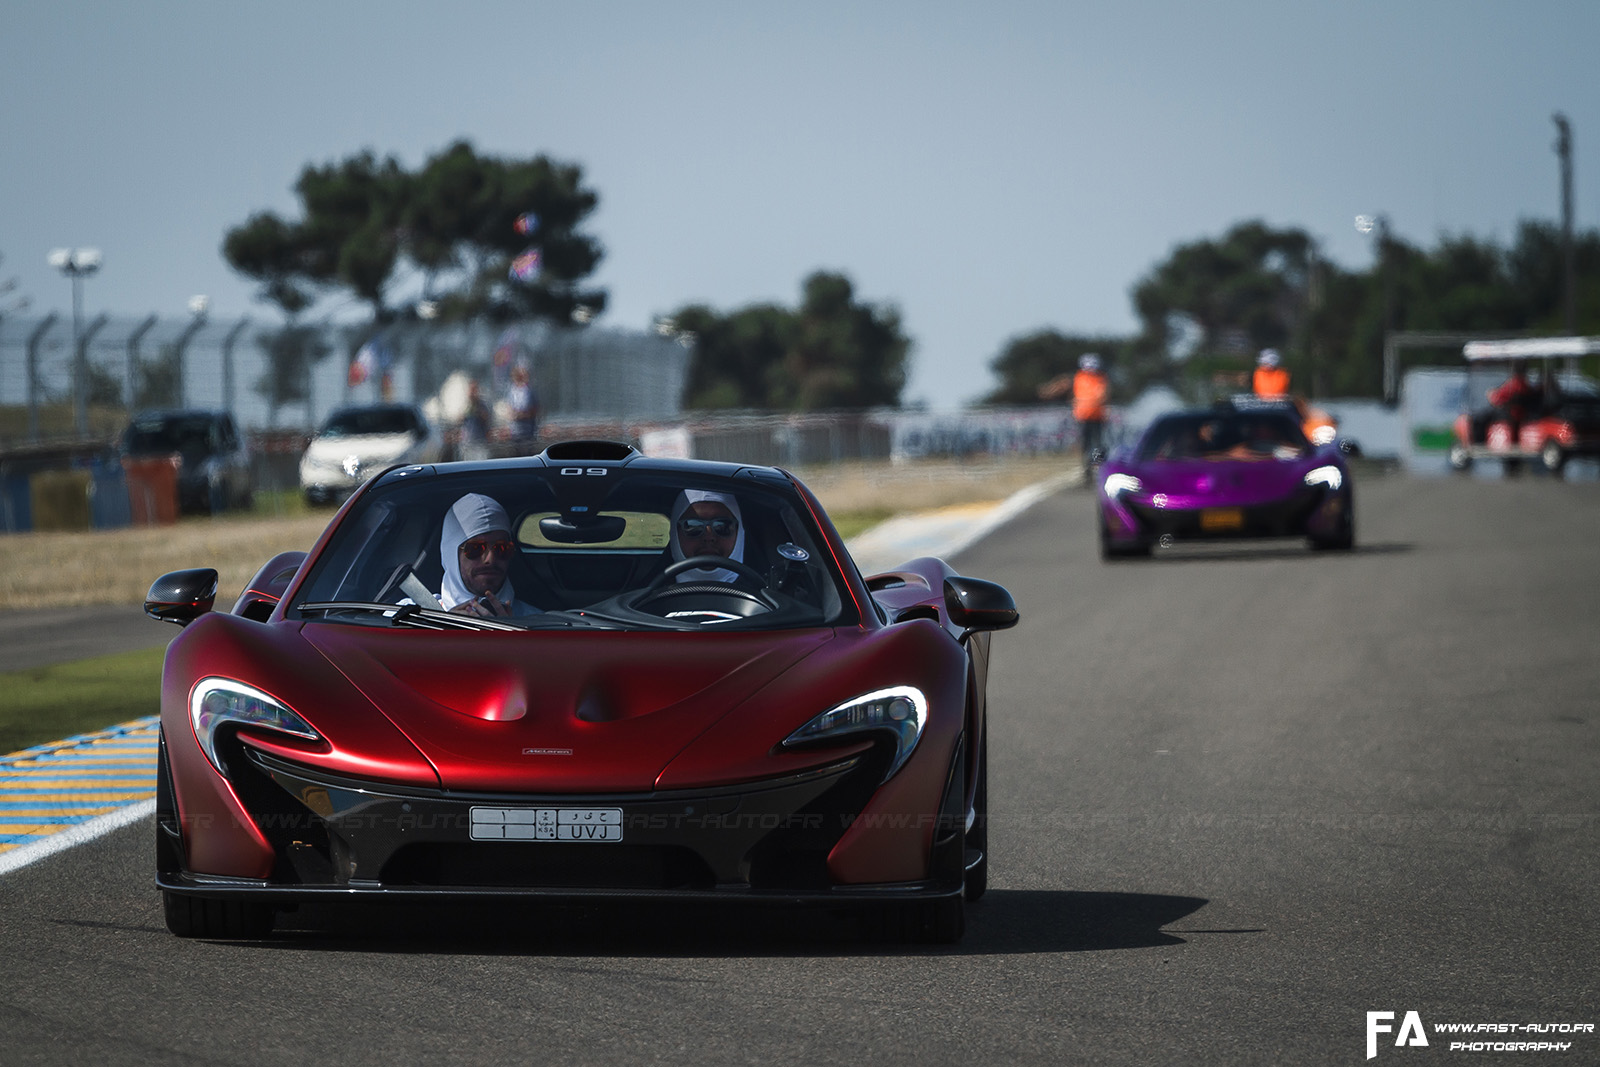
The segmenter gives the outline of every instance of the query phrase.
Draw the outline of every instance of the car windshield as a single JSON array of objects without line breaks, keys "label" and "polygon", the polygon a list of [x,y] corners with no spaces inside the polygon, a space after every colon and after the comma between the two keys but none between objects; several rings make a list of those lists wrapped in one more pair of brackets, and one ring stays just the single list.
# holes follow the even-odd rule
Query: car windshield
[{"label": "car windshield", "polygon": [[205,415],[163,416],[136,419],[129,427],[125,436],[125,449],[131,454],[150,454],[179,452],[187,455],[206,454],[212,446],[213,418]]},{"label": "car windshield", "polygon": [[[457,629],[487,613],[484,629],[574,627],[620,630],[783,629],[855,623],[850,593],[801,497],[776,471],[764,478],[583,467],[518,467],[390,477],[369,488],[342,518],[287,612],[290,618],[355,625],[417,625]],[[470,602],[475,596],[491,595],[506,611],[479,612]]]},{"label": "car windshield", "polygon": [[333,438],[370,435],[408,434],[418,430],[418,418],[414,412],[405,408],[357,408],[340,410],[331,415],[319,432],[320,436]]},{"label": "car windshield", "polygon": [[1305,455],[1311,447],[1298,423],[1285,413],[1275,411],[1245,412],[1217,411],[1166,416],[1154,423],[1141,440],[1138,455],[1140,459],[1150,461],[1293,460]]}]

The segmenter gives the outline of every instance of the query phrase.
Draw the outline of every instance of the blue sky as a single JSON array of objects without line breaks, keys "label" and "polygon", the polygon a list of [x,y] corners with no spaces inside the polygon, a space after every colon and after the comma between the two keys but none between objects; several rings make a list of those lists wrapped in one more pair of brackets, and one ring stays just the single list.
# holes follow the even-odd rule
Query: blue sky
[{"label": "blue sky", "polygon": [[601,201],[589,227],[607,251],[594,281],[611,292],[603,324],[636,329],[690,301],[728,310],[761,300],[795,304],[802,278],[818,268],[847,273],[863,299],[896,305],[915,344],[907,399],[954,407],[993,387],[988,365],[1009,339],[1047,326],[1071,332],[1131,331],[1130,286],[1179,243],[1216,235],[1247,217],[1308,230],[1347,268],[1369,264],[1372,240],[1355,232],[1354,215],[1384,212],[1399,236],[1426,245],[1444,233],[1508,239],[1520,219],[1560,215],[1553,112],[1565,111],[1574,126],[1578,226],[1600,222],[1600,81],[1594,70],[1600,3],[1560,2],[1157,3],[723,2],[213,4],[0,1],[0,281],[14,277],[36,310],[70,307],[69,283],[44,263],[51,247],[99,246],[106,265],[84,288],[90,311],[182,315],[190,295],[209,295],[214,314],[274,315],[219,256],[222,233],[262,208],[295,214],[291,185],[302,167],[370,148],[413,166],[461,136],[485,152],[578,162]]}]

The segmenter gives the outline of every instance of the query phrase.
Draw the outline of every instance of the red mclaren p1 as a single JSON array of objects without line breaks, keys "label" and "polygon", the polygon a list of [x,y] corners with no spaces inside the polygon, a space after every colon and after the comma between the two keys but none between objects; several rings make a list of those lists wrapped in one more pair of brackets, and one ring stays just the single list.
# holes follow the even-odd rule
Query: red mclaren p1
[{"label": "red mclaren p1", "polygon": [[371,479],[341,509],[309,553],[287,553],[267,562],[229,611],[212,611],[218,574],[205,568],[166,574],[152,585],[145,611],[186,627],[168,648],[162,683],[156,863],[168,927],[180,937],[264,937],[282,909],[307,900],[497,898],[761,901],[860,909],[900,938],[954,941],[963,932],[965,903],[984,893],[987,865],[985,699],[991,632],[1017,623],[1011,595],[929,557],[863,580],[814,494],[779,468],[647,458],[624,444],[568,441],[531,458],[393,468]]}]

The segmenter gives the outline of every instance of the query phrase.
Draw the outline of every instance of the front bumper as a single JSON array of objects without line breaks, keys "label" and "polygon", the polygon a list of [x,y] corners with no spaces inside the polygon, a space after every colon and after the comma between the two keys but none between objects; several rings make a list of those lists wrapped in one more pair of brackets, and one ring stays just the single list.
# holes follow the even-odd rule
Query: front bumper
[{"label": "front bumper", "polygon": [[1220,502],[1214,507],[1157,507],[1149,495],[1119,498],[1105,507],[1106,538],[1115,543],[1147,543],[1162,538],[1191,541],[1297,537],[1333,537],[1349,504],[1347,493],[1322,486],[1307,486],[1276,500],[1246,505],[1230,505]]},{"label": "front bumper", "polygon": [[[947,864],[926,881],[873,885],[837,885],[828,877],[828,857],[879,785],[887,755],[878,748],[792,777],[719,789],[602,796],[467,794],[346,779],[242,747],[230,775],[258,830],[272,845],[277,859],[269,879],[201,875],[184,869],[179,845],[156,875],[159,888],[179,894],[286,902],[322,898],[609,898],[850,902],[941,898],[963,891],[958,868],[952,877]],[[561,821],[560,812],[603,812],[607,835],[613,825],[621,840],[559,840],[544,832]],[[497,823],[513,822],[529,839],[485,839]],[[207,827],[164,825],[160,831],[175,842]],[[883,832],[924,833],[928,826],[896,825]],[[928,814],[928,820],[950,820],[949,814]]]}]

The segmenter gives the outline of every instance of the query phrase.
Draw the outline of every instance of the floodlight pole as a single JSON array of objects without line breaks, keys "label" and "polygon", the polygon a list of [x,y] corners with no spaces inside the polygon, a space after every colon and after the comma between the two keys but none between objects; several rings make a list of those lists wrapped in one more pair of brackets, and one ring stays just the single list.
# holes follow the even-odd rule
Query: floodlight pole
[{"label": "floodlight pole", "polygon": [[1560,162],[1561,178],[1563,272],[1564,280],[1563,305],[1565,331],[1569,337],[1577,334],[1575,293],[1576,281],[1573,233],[1574,219],[1571,126],[1566,116],[1559,112],[1552,116],[1558,130],[1558,139],[1555,146]]}]

